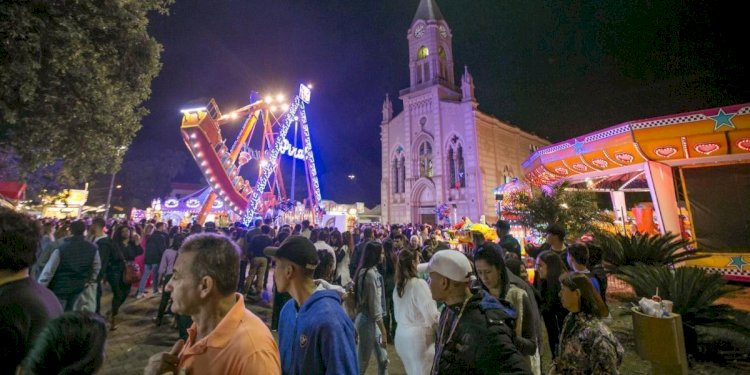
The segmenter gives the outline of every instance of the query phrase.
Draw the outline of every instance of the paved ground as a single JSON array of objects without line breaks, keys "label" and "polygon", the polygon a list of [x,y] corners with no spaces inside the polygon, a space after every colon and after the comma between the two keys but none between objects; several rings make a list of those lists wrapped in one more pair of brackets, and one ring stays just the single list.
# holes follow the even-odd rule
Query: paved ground
[{"label": "paved ground", "polygon": [[[146,298],[139,300],[130,297],[121,310],[119,328],[109,335],[106,352],[107,358],[100,374],[141,374],[150,355],[169,349],[178,338],[177,330],[170,327],[170,317],[165,318],[165,324],[158,327],[150,320],[156,315],[159,297]],[[630,306],[613,298],[610,304],[612,319],[607,323],[626,349],[624,360],[619,372],[623,374],[649,374],[651,365],[640,359],[635,352],[632,321],[627,312]],[[741,363],[728,367],[713,363],[696,363],[689,373],[698,374],[750,373],[750,366],[745,358]],[[388,349],[391,364],[388,372],[393,375],[406,374],[393,345],[389,344]],[[246,304],[249,309],[269,324],[271,312],[270,306],[263,304]],[[750,288],[744,288],[727,298],[727,302],[737,305],[742,305],[750,295]],[[105,289],[102,304],[102,311],[105,315],[109,310],[111,295]],[[628,292],[626,287],[615,284],[611,286],[612,297]],[[368,368],[367,374],[376,374],[376,365],[373,358]],[[735,306],[740,308],[745,306]]]},{"label": "paved ground", "polygon": [[[139,300],[129,297],[125,304],[120,309],[118,329],[110,332],[107,343],[105,364],[99,374],[126,375],[142,374],[149,357],[154,354],[169,349],[178,338],[177,330],[170,327],[171,317],[165,317],[163,326],[156,326],[151,320],[156,314],[160,297],[147,297]],[[389,375],[400,375],[405,374],[402,363],[396,353],[394,346],[389,344],[388,349],[391,364],[389,368]],[[270,327],[271,310],[270,306],[258,304],[253,305],[248,303],[247,307],[254,313],[263,319]],[[102,313],[106,314],[109,310],[111,295],[105,291],[102,301]],[[372,358],[366,374],[376,374],[377,367]]]}]

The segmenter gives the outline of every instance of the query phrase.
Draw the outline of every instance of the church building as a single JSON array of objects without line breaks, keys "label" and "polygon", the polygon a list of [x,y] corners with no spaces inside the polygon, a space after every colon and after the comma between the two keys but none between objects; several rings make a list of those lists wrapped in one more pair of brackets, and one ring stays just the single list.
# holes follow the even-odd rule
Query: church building
[{"label": "church building", "polygon": [[446,203],[458,219],[465,216],[476,222],[483,214],[488,223],[497,219],[493,189],[521,174],[521,164],[533,150],[550,142],[477,110],[478,103],[474,95],[474,84],[468,68],[464,67],[460,82],[455,82],[451,30],[434,0],[421,0],[407,35],[408,40],[410,81],[409,87],[399,91],[399,98],[403,103],[403,111],[394,116],[392,103],[387,94],[383,104],[381,130],[382,158],[381,201],[382,219],[383,223],[437,223],[435,208]]}]

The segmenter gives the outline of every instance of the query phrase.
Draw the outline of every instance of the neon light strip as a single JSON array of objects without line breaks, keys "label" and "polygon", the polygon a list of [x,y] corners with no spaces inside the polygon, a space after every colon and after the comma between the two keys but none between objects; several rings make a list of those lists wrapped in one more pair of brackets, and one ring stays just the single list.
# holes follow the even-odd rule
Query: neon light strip
[{"label": "neon light strip", "polygon": [[303,134],[305,140],[304,153],[308,162],[315,195],[316,203],[318,203],[322,200],[319,183],[312,150],[309,128],[307,123],[306,114],[304,110],[304,104],[302,104],[300,108],[300,116],[299,117],[302,124]]},{"label": "neon light strip", "polygon": [[[248,202],[247,210],[243,221],[245,225],[250,225],[256,212],[260,197],[266,186],[271,175],[274,171],[279,157],[282,142],[275,142],[274,147],[269,157],[269,161],[265,166],[258,180],[251,196]],[[301,107],[301,101],[298,95],[294,100],[287,113],[283,124],[278,135],[278,139],[285,139],[289,129],[294,122],[294,118],[293,114]],[[302,111],[302,118],[306,117]]]}]

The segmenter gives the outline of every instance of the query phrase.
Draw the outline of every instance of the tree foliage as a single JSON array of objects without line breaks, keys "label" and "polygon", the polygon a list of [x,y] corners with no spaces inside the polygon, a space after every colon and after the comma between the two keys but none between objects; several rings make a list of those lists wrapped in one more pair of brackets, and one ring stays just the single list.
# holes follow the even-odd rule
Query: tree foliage
[{"label": "tree foliage", "polygon": [[152,199],[166,197],[171,190],[171,181],[184,169],[187,159],[186,153],[171,149],[159,149],[157,145],[152,145],[146,149],[159,151],[155,154],[140,153],[134,157],[128,157],[123,164],[121,172],[117,176],[116,180],[118,184],[122,184],[122,193],[123,201],[116,202],[124,206],[142,208],[149,205]]},{"label": "tree foliage", "polygon": [[608,273],[619,274],[621,267],[634,265],[638,263],[660,266],[667,266],[671,267],[687,260],[698,259],[708,256],[687,249],[688,243],[677,235],[672,233],[651,235],[637,233],[629,235],[606,233],[599,233],[596,237],[596,243],[603,251],[603,260]]},{"label": "tree foliage", "polygon": [[27,174],[62,160],[66,174],[80,181],[95,173],[110,173],[120,168],[122,156],[118,148],[129,145],[139,128],[141,119],[148,111],[141,105],[149,97],[151,80],[159,73],[161,45],[147,33],[148,13],[154,11],[165,13],[172,0],[115,0],[99,1],[77,0],[47,0],[25,1],[4,1],[0,11],[0,122],[0,144],[11,148],[18,157],[21,173]]},{"label": "tree foliage", "polygon": [[599,231],[599,225],[612,224],[612,219],[601,213],[597,206],[595,193],[591,192],[578,190],[570,190],[568,183],[562,183],[551,187],[539,188],[533,187],[530,194],[520,191],[512,196],[513,205],[517,211],[515,212],[520,218],[520,223],[529,228],[535,228],[541,231],[548,225],[556,223],[564,225],[570,238],[578,238],[584,234]]}]

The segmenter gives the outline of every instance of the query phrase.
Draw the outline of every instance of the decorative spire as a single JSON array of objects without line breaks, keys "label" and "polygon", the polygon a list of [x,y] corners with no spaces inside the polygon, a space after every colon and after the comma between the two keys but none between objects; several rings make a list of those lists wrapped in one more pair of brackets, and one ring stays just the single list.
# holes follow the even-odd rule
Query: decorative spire
[{"label": "decorative spire", "polygon": [[467,67],[465,64],[465,70],[462,76],[461,80],[462,100],[465,101],[475,101],[474,91],[474,87],[473,78],[469,72]]},{"label": "decorative spire", "polygon": [[443,16],[435,0],[420,0],[420,3],[413,19],[412,23],[418,20],[444,20]]},{"label": "decorative spire", "polygon": [[388,93],[386,93],[386,96],[384,101],[383,104],[382,112],[383,116],[383,123],[387,123],[390,122],[393,116],[393,105],[389,97]]}]

